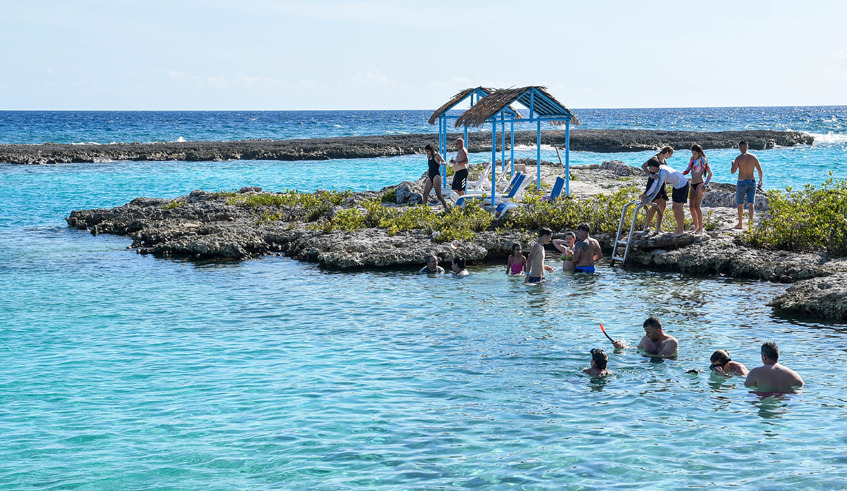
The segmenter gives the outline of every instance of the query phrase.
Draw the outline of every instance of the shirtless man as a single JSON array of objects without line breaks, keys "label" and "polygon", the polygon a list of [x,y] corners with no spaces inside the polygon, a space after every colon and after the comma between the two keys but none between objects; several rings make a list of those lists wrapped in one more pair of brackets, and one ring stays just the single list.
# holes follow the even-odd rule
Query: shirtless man
[{"label": "shirtless man", "polygon": [[[650,316],[644,321],[643,326],[645,333],[638,345],[637,348],[646,354],[655,357],[665,357],[667,358],[676,357],[678,352],[678,341],[673,337],[664,333],[661,321],[655,316]],[[622,349],[627,347],[624,339],[616,340],[612,343],[615,348]]]},{"label": "shirtless man", "polygon": [[[654,181],[653,173],[649,169],[649,163],[654,162],[657,168],[661,165],[667,165],[667,160],[673,155],[674,151],[671,146],[666,146],[657,154],[642,165],[642,169],[648,177],[645,193],[649,191]],[[657,233],[662,234],[662,223],[664,211],[666,208],[668,197],[665,186],[662,186],[659,192],[652,201],[658,205],[658,214]],[[648,233],[650,228],[650,224],[657,209],[649,207],[643,233]]]},{"label": "shirtless man", "polygon": [[450,161],[453,166],[454,174],[451,188],[459,196],[464,195],[468,174],[468,152],[464,145],[464,140],[460,138],[456,140],[455,145],[457,152],[455,159],[451,159]]},{"label": "shirtless man", "polygon": [[778,363],[779,354],[779,350],[775,342],[766,342],[761,347],[761,357],[763,366],[751,369],[745,381],[745,386],[754,388],[759,391],[772,392],[789,392],[796,388],[801,387],[805,384],[800,375],[788,368]]},{"label": "shirtless man", "polygon": [[752,226],[754,222],[754,201],[756,189],[756,182],[754,178],[754,170],[758,172],[759,177],[758,190],[762,189],[763,173],[758,159],[755,155],[748,153],[748,145],[746,141],[742,140],[739,144],[740,155],[732,161],[731,172],[733,175],[737,170],[739,174],[736,191],[736,201],[738,213],[738,222],[735,229],[743,229],[743,207],[745,200],[747,204],[749,216],[748,224]]},{"label": "shirtless man", "polygon": [[578,272],[595,273],[594,263],[603,257],[603,253],[597,240],[589,237],[590,228],[587,223],[581,223],[577,228],[577,234],[579,241],[575,243],[573,256],[572,260],[575,266],[573,271]]},{"label": "shirtless man", "polygon": [[529,270],[525,278],[525,283],[532,284],[539,283],[544,281],[544,275],[545,271],[549,272],[553,272],[553,268],[545,265],[545,251],[544,246],[552,241],[552,230],[545,228],[539,230],[538,239],[532,248],[527,259]]}]

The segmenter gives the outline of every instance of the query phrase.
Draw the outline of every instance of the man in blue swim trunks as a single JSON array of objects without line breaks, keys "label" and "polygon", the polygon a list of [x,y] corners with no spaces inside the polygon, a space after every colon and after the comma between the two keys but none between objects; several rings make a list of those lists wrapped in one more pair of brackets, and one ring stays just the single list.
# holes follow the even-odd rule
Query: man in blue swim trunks
[{"label": "man in blue swim trunks", "polygon": [[731,173],[734,174],[737,170],[739,174],[736,191],[736,201],[738,212],[738,222],[735,229],[743,229],[743,211],[745,200],[747,205],[749,214],[749,219],[748,223],[751,227],[754,222],[754,200],[757,187],[754,177],[754,171],[758,172],[759,177],[758,190],[762,188],[763,173],[758,159],[755,155],[748,153],[748,145],[746,141],[742,140],[739,144],[739,150],[741,154],[733,160],[731,167]]},{"label": "man in blue swim trunks", "polygon": [[602,258],[603,254],[598,241],[589,236],[590,228],[587,223],[581,223],[577,228],[577,235],[578,241],[574,246],[574,251],[572,260],[575,265],[574,272],[578,272],[595,273],[594,263]]}]

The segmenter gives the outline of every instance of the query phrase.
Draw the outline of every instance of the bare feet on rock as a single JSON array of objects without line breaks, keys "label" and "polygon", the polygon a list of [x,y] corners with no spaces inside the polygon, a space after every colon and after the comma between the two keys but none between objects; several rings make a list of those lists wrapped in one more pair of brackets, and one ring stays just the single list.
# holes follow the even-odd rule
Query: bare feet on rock
[{"label": "bare feet on rock", "polygon": [[685,231],[675,231],[672,235],[672,237],[680,237],[686,234]]},{"label": "bare feet on rock", "polygon": [[739,223],[733,228],[738,229],[743,229],[743,225],[740,223]]}]

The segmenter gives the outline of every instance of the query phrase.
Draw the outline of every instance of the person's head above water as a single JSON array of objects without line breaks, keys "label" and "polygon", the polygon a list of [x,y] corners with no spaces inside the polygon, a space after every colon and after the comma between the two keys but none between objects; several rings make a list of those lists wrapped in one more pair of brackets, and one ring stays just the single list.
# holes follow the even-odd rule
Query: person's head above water
[{"label": "person's head above water", "polygon": [[779,359],[779,349],[775,342],[765,342],[761,347],[761,354],[763,358],[768,360],[774,363],[777,363]]},{"label": "person's head above water", "polygon": [[436,266],[437,268],[438,261],[437,257],[433,255],[426,255],[425,259],[427,266],[431,269],[435,269]]},{"label": "person's head above water", "polygon": [[656,316],[652,315],[646,319],[643,324],[643,327],[648,338],[654,341],[660,340],[663,332],[663,326],[660,320]]},{"label": "person's head above water", "polygon": [[595,348],[590,351],[592,358],[592,367],[597,369],[604,370],[607,368],[608,356],[605,351],[599,348]]},{"label": "person's head above water", "polygon": [[722,367],[731,361],[732,361],[730,357],[729,352],[725,350],[717,350],[710,356],[710,369],[713,370],[718,367]]},{"label": "person's head above water", "polygon": [[455,256],[452,262],[453,268],[455,271],[458,267],[458,270],[464,270],[466,267],[466,262],[465,258],[460,256]]},{"label": "person's head above water", "polygon": [[570,246],[571,248],[576,240],[576,236],[573,231],[572,233],[570,231],[566,233],[565,237],[566,245]]}]

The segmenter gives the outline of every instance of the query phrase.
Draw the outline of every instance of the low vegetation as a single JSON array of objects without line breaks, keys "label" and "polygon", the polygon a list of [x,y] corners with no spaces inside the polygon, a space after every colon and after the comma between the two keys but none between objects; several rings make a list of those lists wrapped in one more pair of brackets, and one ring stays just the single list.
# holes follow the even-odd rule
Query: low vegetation
[{"label": "low vegetation", "polygon": [[801,190],[793,191],[790,187],[784,191],[768,191],[769,207],[757,227],[748,229],[743,236],[744,241],[749,245],[757,248],[812,252],[823,251],[838,257],[847,256],[847,180],[836,180],[831,177],[819,187],[808,184]]}]

